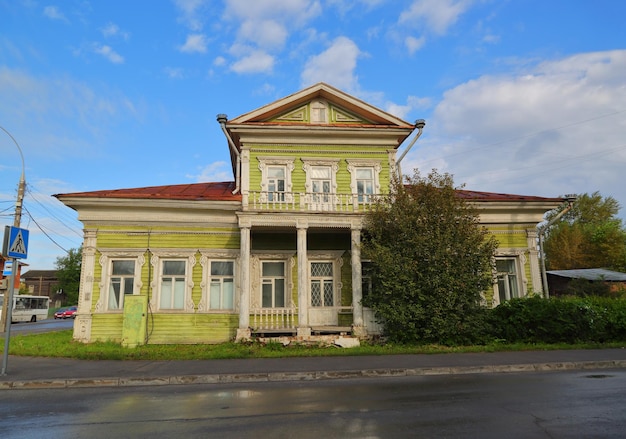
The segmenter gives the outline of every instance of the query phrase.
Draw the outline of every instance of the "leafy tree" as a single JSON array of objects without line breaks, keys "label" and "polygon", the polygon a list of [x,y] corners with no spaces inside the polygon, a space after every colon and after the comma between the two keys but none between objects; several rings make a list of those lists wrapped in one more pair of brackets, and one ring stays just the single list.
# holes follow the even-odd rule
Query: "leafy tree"
[{"label": "leafy tree", "polygon": [[[626,271],[626,232],[621,219],[616,217],[620,207],[619,203],[612,197],[602,197],[597,191],[590,195],[586,194],[579,195],[572,209],[563,215],[562,221],[553,224],[547,232],[544,247],[547,268],[552,270],[586,268],[606,268],[622,271]],[[555,217],[561,210],[558,210],[548,216],[548,220]]]},{"label": "leafy tree", "polygon": [[366,232],[363,244],[363,255],[371,261],[372,290],[363,300],[364,305],[372,308],[384,324],[386,335],[393,341],[407,343],[433,343],[446,344],[473,343],[479,330],[482,313],[481,294],[492,285],[493,257],[498,242],[479,224],[477,212],[458,195],[449,174],[440,175],[435,170],[423,179],[416,170],[413,178],[407,178],[407,186],[398,181],[393,181],[390,196],[378,202],[366,216]]},{"label": "leafy tree", "polygon": [[58,257],[55,264],[57,272],[58,281],[58,288],[62,289],[66,296],[66,300],[68,304],[75,304],[78,302],[80,279],[82,256],[82,247],[77,249],[70,249],[66,256]]}]

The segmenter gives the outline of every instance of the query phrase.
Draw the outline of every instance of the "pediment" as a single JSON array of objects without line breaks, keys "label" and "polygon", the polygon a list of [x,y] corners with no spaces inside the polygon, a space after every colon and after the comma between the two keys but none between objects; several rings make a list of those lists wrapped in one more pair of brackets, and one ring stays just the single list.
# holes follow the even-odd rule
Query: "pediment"
[{"label": "pediment", "polygon": [[380,125],[407,128],[413,125],[399,118],[324,83],[319,83],[308,88],[264,106],[258,109],[230,120],[228,124],[243,124],[270,123],[290,124],[343,125],[355,124],[362,125]]}]

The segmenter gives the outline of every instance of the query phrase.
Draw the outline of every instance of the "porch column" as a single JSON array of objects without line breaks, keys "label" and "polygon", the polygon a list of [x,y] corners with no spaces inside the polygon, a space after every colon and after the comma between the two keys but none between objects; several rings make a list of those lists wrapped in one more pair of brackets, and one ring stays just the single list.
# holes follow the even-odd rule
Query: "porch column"
[{"label": "porch column", "polygon": [[81,268],[78,307],[78,311],[76,314],[73,329],[73,335],[74,339],[86,343],[91,341],[91,333],[92,315],[91,311],[93,286],[96,281],[94,274],[96,266],[96,255],[97,231],[93,229],[84,229],[83,250]]},{"label": "porch column", "polygon": [[308,287],[308,270],[307,247],[307,232],[308,224],[304,222],[297,222],[297,247],[298,269],[298,325],[297,332],[298,336],[310,336],[311,330],[308,324],[308,299],[307,295]]},{"label": "porch column", "polygon": [[362,289],[361,247],[361,228],[351,228],[351,248],[352,294],[353,322],[353,331],[354,335],[361,336],[365,335],[365,329],[363,325]]},{"label": "porch column", "polygon": [[250,339],[251,333],[249,325],[250,313],[250,261],[251,239],[251,229],[250,225],[240,226],[240,286],[241,290],[239,304],[239,327],[237,331],[236,340],[238,341]]}]

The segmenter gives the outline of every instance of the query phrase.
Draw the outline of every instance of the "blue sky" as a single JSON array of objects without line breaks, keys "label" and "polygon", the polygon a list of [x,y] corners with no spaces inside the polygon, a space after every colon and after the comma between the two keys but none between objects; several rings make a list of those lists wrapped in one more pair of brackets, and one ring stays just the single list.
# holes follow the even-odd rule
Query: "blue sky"
[{"label": "blue sky", "polygon": [[[0,0],[0,125],[11,133],[24,152],[27,187],[22,227],[30,229],[29,269],[53,269],[57,257],[81,245],[83,232],[74,212],[51,197],[54,193],[232,180],[227,145],[214,116],[222,112],[233,118],[322,80],[411,122],[422,117],[427,123],[423,135],[404,160],[403,171],[418,168],[425,173],[433,168],[453,174],[456,183],[475,190],[546,196],[599,191],[604,196],[614,196],[626,209],[626,2],[615,0],[325,0]],[[21,168],[19,152],[7,134],[0,132],[0,223],[10,226]]]}]

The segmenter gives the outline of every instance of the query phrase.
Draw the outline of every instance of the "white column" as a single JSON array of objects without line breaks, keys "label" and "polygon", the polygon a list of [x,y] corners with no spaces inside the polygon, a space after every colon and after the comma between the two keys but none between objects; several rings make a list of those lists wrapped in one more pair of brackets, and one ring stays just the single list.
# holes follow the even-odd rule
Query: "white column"
[{"label": "white column", "polygon": [[240,284],[239,307],[239,326],[236,338],[238,340],[246,340],[250,338],[251,334],[249,325],[250,315],[250,263],[251,241],[251,229],[248,224],[247,226],[240,226]]},{"label": "white column", "polygon": [[536,292],[543,291],[543,288],[541,276],[541,272],[539,256],[539,252],[537,242],[537,231],[534,229],[527,229],[527,243],[529,251],[529,258],[531,277],[531,289]]},{"label": "white column", "polygon": [[351,248],[352,294],[353,320],[353,330],[356,335],[363,335],[363,307],[361,303],[362,299],[362,279],[361,256],[361,232],[360,228],[351,228]]},{"label": "white column", "polygon": [[308,299],[308,270],[307,247],[307,224],[299,223],[297,225],[297,247],[298,269],[298,336],[306,336],[310,335],[310,328],[308,325],[308,310],[309,306]]},{"label": "white column", "polygon": [[94,283],[94,273],[96,261],[96,253],[97,231],[84,229],[84,235],[79,293],[78,308],[73,329],[73,339],[86,343],[91,341],[91,329],[92,315],[91,311],[93,287]]}]

